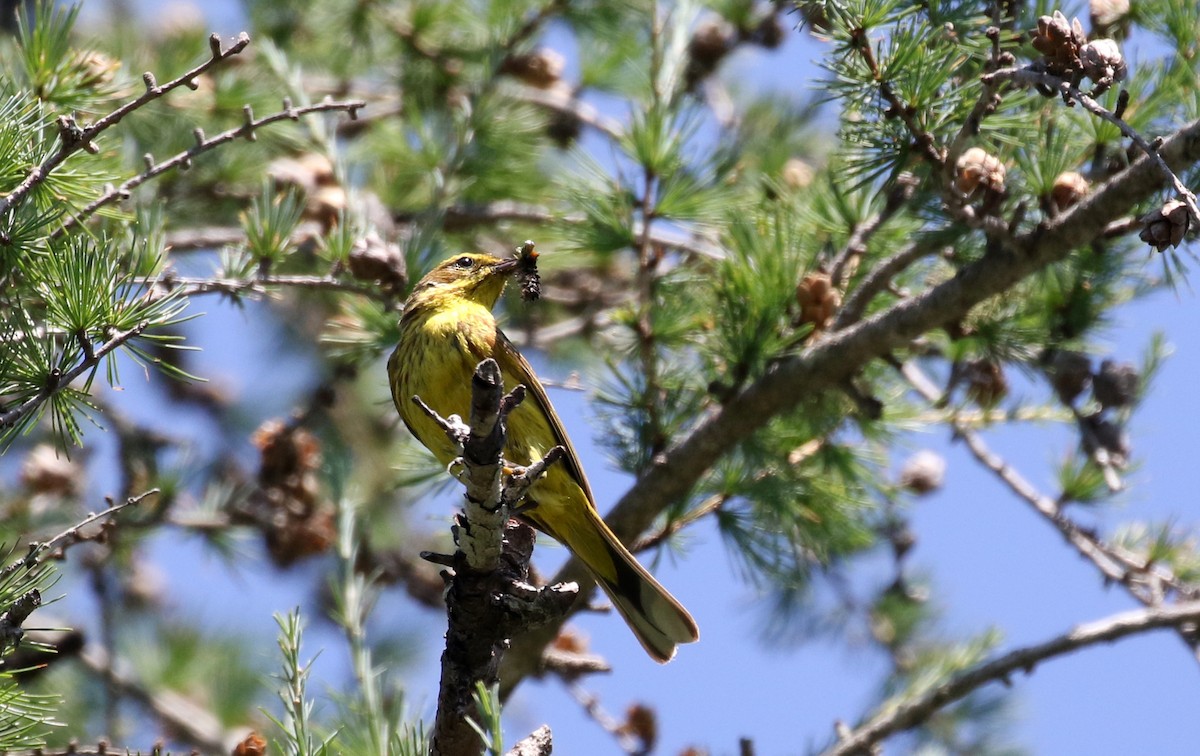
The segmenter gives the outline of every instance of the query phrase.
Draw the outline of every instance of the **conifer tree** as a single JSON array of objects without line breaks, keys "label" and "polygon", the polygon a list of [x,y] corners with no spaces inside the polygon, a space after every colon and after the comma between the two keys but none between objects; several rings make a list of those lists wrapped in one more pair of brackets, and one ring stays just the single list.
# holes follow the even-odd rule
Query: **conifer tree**
[{"label": "conifer tree", "polygon": [[[572,627],[594,588],[576,559],[554,572],[528,573],[528,552],[496,600],[508,607],[538,587],[576,581],[582,600],[539,603],[537,618],[496,640],[505,653],[464,681],[473,711],[409,709],[438,695],[413,686],[395,618],[412,606],[445,614],[445,585],[464,580],[449,520],[463,486],[411,439],[391,409],[384,367],[410,287],[442,259],[467,249],[504,256],[530,238],[540,251],[541,300],[501,304],[508,334],[552,376],[571,375],[592,411],[600,454],[584,466],[617,469],[629,485],[599,504],[613,530],[649,565],[668,557],[687,569],[693,532],[718,532],[731,568],[767,608],[764,635],[865,644],[886,664],[871,706],[819,731],[787,734],[823,754],[867,754],[890,740],[924,752],[1011,753],[1015,676],[1095,645],[1163,629],[1182,641],[1174,653],[1200,660],[1200,551],[1184,516],[1164,522],[1117,509],[1139,487],[1136,414],[1168,352],[1169,329],[1134,354],[1112,352],[1108,329],[1166,290],[1185,321],[1200,175],[1200,8],[1186,0],[1092,0],[1085,24],[1077,7],[1015,1],[767,0],[246,1],[241,36],[211,34],[201,9],[182,4],[131,12],[118,2],[73,6],[28,0],[0,25],[0,539],[0,751],[198,750],[205,753],[414,754],[432,752],[548,754],[556,725],[518,734],[501,715],[511,695],[533,676],[559,680],[584,697],[593,674],[615,670]],[[980,466],[995,484],[987,506],[1022,506],[1134,609],[1014,644],[996,627],[958,636],[939,621],[939,581],[914,557],[919,507],[941,486],[948,466]],[[269,574],[307,602],[238,604],[239,616],[278,618],[277,643],[169,608],[155,563],[171,552],[219,557],[232,570]],[[587,698],[599,752],[649,753],[661,744],[656,700],[632,705],[621,720]],[[744,74],[755,54],[775,62],[801,41],[816,41],[820,68],[769,91]],[[1057,466],[1020,470],[988,443],[1000,432],[1061,453]],[[469,748],[443,751],[436,736],[448,722],[470,729]],[[917,435],[956,441],[954,456],[909,452]],[[733,750],[681,732],[669,737],[699,753]],[[337,655],[346,674],[316,681],[319,655]],[[308,630],[333,626],[337,648],[314,648]]]}]

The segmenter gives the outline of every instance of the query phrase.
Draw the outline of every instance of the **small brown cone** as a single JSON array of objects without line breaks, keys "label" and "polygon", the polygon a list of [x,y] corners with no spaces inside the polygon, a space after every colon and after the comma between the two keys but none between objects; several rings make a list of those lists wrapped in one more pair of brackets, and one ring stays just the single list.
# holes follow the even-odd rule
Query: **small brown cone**
[{"label": "small brown cone", "polygon": [[964,371],[964,377],[967,382],[967,392],[969,397],[981,407],[988,408],[995,406],[1008,392],[1008,382],[1001,365],[996,361],[982,357],[967,364]]},{"label": "small brown cone", "polygon": [[1044,55],[1043,63],[1049,73],[1060,76],[1080,69],[1080,51],[1087,42],[1087,37],[1078,18],[1069,22],[1061,11],[1055,10],[1053,16],[1041,16],[1037,22],[1037,29],[1033,32],[1032,46]]},{"label": "small brown cone", "polygon": [[1189,229],[1191,217],[1187,207],[1182,201],[1172,200],[1167,202],[1160,208],[1142,217],[1141,221],[1144,226],[1138,237],[1143,241],[1153,246],[1161,253],[1168,247],[1178,247]]},{"label": "small brown cone", "polygon": [[1051,192],[1051,198],[1058,210],[1064,210],[1076,204],[1090,193],[1090,186],[1086,178],[1080,173],[1073,171],[1066,171],[1056,177]]},{"label": "small brown cone", "polygon": [[1105,359],[1093,380],[1093,394],[1097,402],[1105,409],[1118,409],[1131,405],[1136,398],[1141,379],[1138,370],[1132,363],[1115,361],[1111,359]]},{"label": "small brown cone", "polygon": [[252,731],[241,741],[235,747],[232,752],[232,756],[265,756],[267,749],[267,743],[265,739],[256,732]]},{"label": "small brown cone", "polygon": [[832,286],[831,277],[827,273],[819,271],[805,275],[798,285],[796,291],[796,297],[799,308],[799,313],[796,319],[796,325],[812,324],[817,332],[826,327],[841,304],[841,293]]},{"label": "small brown cone", "polygon": [[509,56],[502,65],[501,72],[513,76],[528,85],[540,89],[549,89],[560,83],[565,68],[566,60],[562,54],[550,48],[539,48],[528,53]]},{"label": "small brown cone", "polygon": [[979,147],[972,147],[963,152],[956,164],[956,173],[955,186],[965,195],[970,195],[981,187],[987,191],[999,193],[1004,191],[1006,172],[1004,164],[997,158]]}]

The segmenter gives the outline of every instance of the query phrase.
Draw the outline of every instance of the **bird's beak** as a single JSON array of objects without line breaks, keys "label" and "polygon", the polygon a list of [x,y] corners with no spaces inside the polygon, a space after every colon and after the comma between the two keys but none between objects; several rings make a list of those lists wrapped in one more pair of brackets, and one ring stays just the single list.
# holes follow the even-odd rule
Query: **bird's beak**
[{"label": "bird's beak", "polygon": [[493,271],[500,273],[508,273],[516,269],[520,261],[515,258],[506,258],[495,264]]}]

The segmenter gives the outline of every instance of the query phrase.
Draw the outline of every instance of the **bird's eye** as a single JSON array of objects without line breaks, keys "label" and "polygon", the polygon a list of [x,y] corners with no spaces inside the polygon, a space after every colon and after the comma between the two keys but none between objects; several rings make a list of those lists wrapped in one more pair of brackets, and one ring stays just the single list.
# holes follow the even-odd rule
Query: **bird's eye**
[{"label": "bird's eye", "polygon": [[472,258],[468,256],[463,256],[456,260],[454,266],[465,270],[471,268],[474,262]]}]

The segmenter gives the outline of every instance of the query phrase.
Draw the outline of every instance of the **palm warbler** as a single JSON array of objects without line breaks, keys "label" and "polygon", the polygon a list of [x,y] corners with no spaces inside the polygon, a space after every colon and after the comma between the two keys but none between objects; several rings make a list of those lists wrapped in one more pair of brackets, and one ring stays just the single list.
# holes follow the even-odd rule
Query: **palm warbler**
[{"label": "palm warbler", "polygon": [[527,466],[558,444],[564,447],[567,456],[530,487],[523,516],[539,529],[567,546],[585,565],[610,598],[647,652],[659,663],[671,660],[678,644],[697,641],[698,629],[690,614],[635,559],[600,518],[579,459],[545,391],[530,366],[498,327],[491,310],[519,262],[515,259],[501,259],[481,254],[464,254],[442,262],[417,284],[404,306],[399,341],[388,363],[391,392],[398,412],[412,434],[445,465],[459,454],[442,429],[410,399],[416,394],[441,416],[466,413],[470,405],[471,377],[478,363],[489,357],[498,362],[507,390],[524,383],[528,391],[526,400],[509,415],[504,459],[515,465]]}]

